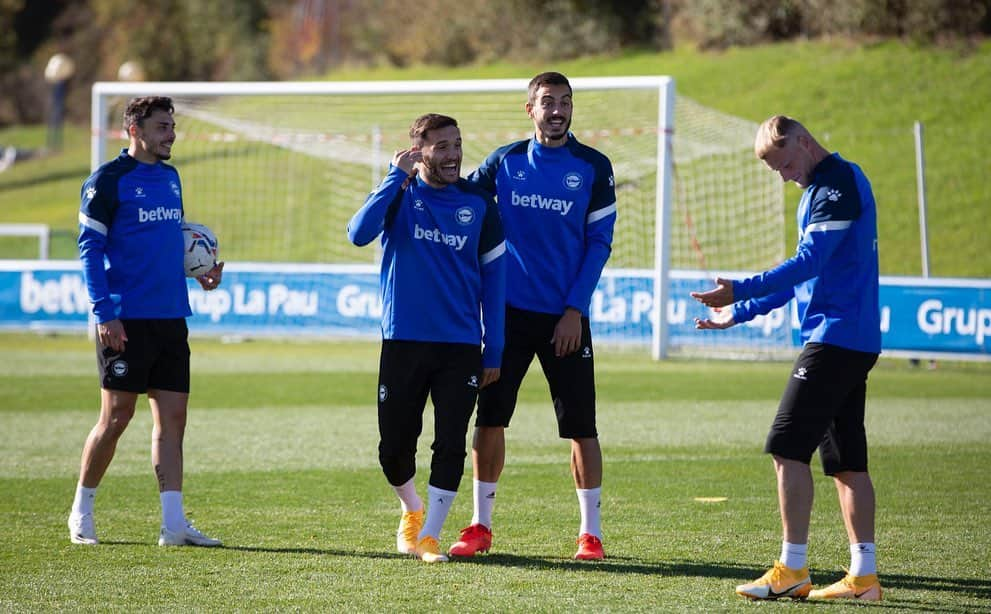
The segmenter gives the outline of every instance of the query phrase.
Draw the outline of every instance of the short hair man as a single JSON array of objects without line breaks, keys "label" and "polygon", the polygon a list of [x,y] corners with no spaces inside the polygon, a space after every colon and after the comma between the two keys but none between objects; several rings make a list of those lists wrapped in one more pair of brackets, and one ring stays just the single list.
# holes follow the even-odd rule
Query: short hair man
[{"label": "short hair man", "polygon": [[[750,320],[796,298],[804,348],[796,361],[765,445],[765,452],[773,455],[784,538],[780,558],[765,575],[751,583],[738,586],[735,592],[752,599],[800,598],[881,600],[882,592],[876,573],[874,534],[875,494],[867,466],[867,444],[864,424],[866,380],[881,351],[876,206],[870,183],[859,167],[822,147],[799,121],[778,114],[762,123],[755,139],[755,153],[770,169],[804,189],[797,211],[799,238],[796,254],[775,268],[745,280],[716,279],[716,288],[691,295],[710,308],[725,308],[710,319],[695,319],[698,329],[723,329]],[[833,476],[850,545],[851,563],[845,578],[824,589],[813,591],[807,565],[807,544],[814,488],[809,463],[817,446],[825,474]]]},{"label": "short hair man", "polygon": [[602,456],[597,435],[593,351],[588,315],[591,297],[610,253],[616,216],[616,202],[612,166],[607,156],[579,142],[570,131],[574,96],[568,79],[558,72],[544,72],[530,80],[525,109],[535,128],[534,137],[497,148],[468,179],[496,196],[504,225],[510,257],[507,264],[506,344],[500,380],[480,393],[473,450],[474,480],[474,514],[470,525],[462,531],[461,539],[449,548],[452,555],[469,557],[492,547],[491,527],[496,488],[505,460],[505,433],[515,409],[519,388],[536,354],[549,386],[560,438],[571,439],[571,467],[581,514],[576,559],[598,560],[604,557],[599,511],[602,475]]},{"label": "short hair man", "polygon": [[[96,321],[98,363],[101,379],[101,413],[86,441],[82,455],[80,477],[68,523],[71,542],[90,545],[98,543],[93,516],[96,489],[109,466],[118,441],[133,416],[138,394],[147,393],[153,417],[152,460],[159,486],[162,515],[159,545],[219,546],[221,541],[202,534],[185,517],[182,496],[183,439],[189,395],[189,348],[185,318],[191,315],[184,272],[182,223],[184,214],[179,175],[174,167],[167,165],[176,136],[172,100],[166,97],[152,96],[132,99],[123,114],[130,145],[117,158],[100,166],[83,184],[81,193],[79,251],[86,285]],[[207,292],[221,283],[223,262],[197,280]],[[142,215],[151,209],[161,215]]]},{"label": "short hair man", "polygon": [[[468,425],[479,390],[499,379],[504,334],[505,242],[498,212],[490,196],[461,179],[462,139],[455,119],[431,113],[417,118],[410,129],[411,148],[396,152],[386,176],[347,225],[349,239],[359,247],[382,235],[381,291],[383,304],[382,341],[378,393],[379,461],[385,475],[400,500],[402,513],[397,535],[397,550],[430,563],[447,561],[439,546],[439,536],[463,476]],[[428,393],[433,401],[435,430],[426,515],[414,483],[416,446]]]}]

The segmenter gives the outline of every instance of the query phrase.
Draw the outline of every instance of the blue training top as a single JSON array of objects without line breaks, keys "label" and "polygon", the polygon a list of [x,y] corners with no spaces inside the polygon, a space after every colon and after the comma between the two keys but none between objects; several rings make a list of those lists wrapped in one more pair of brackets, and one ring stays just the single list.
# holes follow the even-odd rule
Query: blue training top
[{"label": "blue training top", "polygon": [[[383,305],[382,328],[383,339],[475,344],[484,343],[482,367],[500,367],[504,344],[505,300],[505,242],[497,208],[491,197],[462,179],[442,188],[431,187],[418,177],[402,189],[407,173],[391,165],[388,174],[351,219],[347,228],[349,240],[359,246],[366,245],[382,233],[383,255],[380,278]],[[484,339],[481,320],[484,315]]]},{"label": "blue training top", "polygon": [[733,318],[738,324],[785,304],[793,295],[796,299],[803,343],[820,342],[862,352],[881,353],[876,206],[870,183],[858,165],[847,161],[834,153],[821,161],[813,170],[813,180],[803,193],[797,212],[799,239],[795,255],[773,269],[748,279],[733,282],[734,296],[738,302],[733,305]]},{"label": "blue training top", "polygon": [[160,319],[183,318],[191,315],[183,263],[183,239],[181,226],[184,215],[179,175],[175,168],[162,162],[151,164],[142,163],[128,155],[125,148],[117,158],[102,165],[82,184],[78,244],[84,278],[97,322],[102,323],[115,319]]},{"label": "blue training top", "polygon": [[506,234],[507,249],[510,254],[507,265],[507,303],[514,307],[531,311],[561,315],[569,306],[588,316],[592,296],[610,253],[617,212],[613,173],[609,159],[598,151],[582,144],[569,134],[566,144],[559,147],[543,146],[534,138],[509,144],[494,151],[468,179],[496,197]]}]

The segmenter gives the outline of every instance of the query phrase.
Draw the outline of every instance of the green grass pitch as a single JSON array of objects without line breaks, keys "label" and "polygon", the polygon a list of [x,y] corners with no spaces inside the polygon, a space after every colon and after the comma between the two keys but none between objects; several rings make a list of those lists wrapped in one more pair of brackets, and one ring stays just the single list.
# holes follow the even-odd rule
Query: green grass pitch
[{"label": "green grass pitch", "polygon": [[[530,373],[508,438],[507,463],[496,506],[494,551],[475,560],[431,566],[393,552],[399,505],[377,467],[375,395],[378,344],[254,342],[225,345],[214,339],[193,338],[193,391],[185,444],[187,512],[205,532],[225,539],[224,549],[160,549],[156,544],[160,508],[149,458],[150,417],[144,398],[97,496],[97,525],[102,545],[88,548],[68,543],[66,524],[84,438],[98,414],[98,392],[92,346],[84,337],[1,334],[0,344],[0,497],[0,611],[538,611],[741,611],[810,608],[832,612],[857,607],[838,604],[752,604],[734,595],[733,586],[757,577],[779,553],[780,532],[771,462],[760,449],[790,367],[785,363],[686,361],[653,362],[638,354],[600,351],[597,357],[599,424],[605,462],[603,525],[607,559],[600,563],[572,561],[579,513],[568,467],[569,444],[557,438],[541,376]],[[869,383],[868,426],[878,504],[878,556],[886,610],[964,612],[991,609],[989,505],[991,501],[991,368],[986,364],[939,363],[937,370],[913,369],[903,360],[881,359]],[[814,461],[816,492],[809,561],[816,586],[839,579],[849,556],[834,490]],[[441,540],[448,545],[471,516],[470,466]],[[419,448],[417,483],[425,489],[432,424],[428,419]],[[728,497],[724,503],[699,503],[695,497]]]}]

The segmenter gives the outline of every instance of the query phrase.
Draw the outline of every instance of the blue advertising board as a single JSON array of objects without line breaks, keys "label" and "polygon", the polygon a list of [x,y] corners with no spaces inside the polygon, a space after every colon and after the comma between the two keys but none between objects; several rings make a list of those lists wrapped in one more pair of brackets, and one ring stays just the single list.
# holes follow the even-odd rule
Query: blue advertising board
[{"label": "blue advertising board", "polygon": [[[310,265],[231,263],[225,269],[223,286],[212,292],[203,292],[194,280],[189,280],[191,309],[190,328],[194,334],[261,336],[341,336],[378,338],[381,313],[377,269],[370,265]],[[880,294],[883,349],[889,354],[955,356],[966,359],[991,360],[991,280],[882,277]],[[0,261],[0,329],[86,330],[90,305],[78,261]],[[690,291],[706,289],[712,284],[708,274],[691,271],[671,271],[669,302],[665,311],[671,347],[714,346],[792,350],[799,344],[797,317],[792,304],[725,331],[696,331],[692,319],[707,316],[707,310],[688,296]],[[593,297],[590,314],[595,339],[611,343],[650,344],[657,315],[653,299],[653,277],[649,270],[606,269]]]}]

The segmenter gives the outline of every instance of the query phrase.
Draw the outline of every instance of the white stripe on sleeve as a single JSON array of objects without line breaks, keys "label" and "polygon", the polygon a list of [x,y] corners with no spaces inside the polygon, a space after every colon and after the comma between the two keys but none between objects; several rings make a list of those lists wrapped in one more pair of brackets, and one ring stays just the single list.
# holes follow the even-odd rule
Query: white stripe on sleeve
[{"label": "white stripe on sleeve", "polygon": [[616,213],[617,209],[616,202],[610,205],[589,213],[587,217],[587,224],[590,224]]},{"label": "white stripe on sleeve", "polygon": [[485,265],[493,261],[502,255],[506,250],[506,246],[505,241],[501,241],[498,245],[481,255],[480,260],[481,264]]},{"label": "white stripe on sleeve", "polygon": [[105,236],[108,236],[108,228],[102,223],[86,216],[80,211],[78,215],[78,219],[80,224],[93,230]]},{"label": "white stripe on sleeve", "polygon": [[843,230],[850,227],[853,221],[847,220],[841,221],[829,221],[816,223],[808,225],[805,229],[805,233],[820,231]]}]

